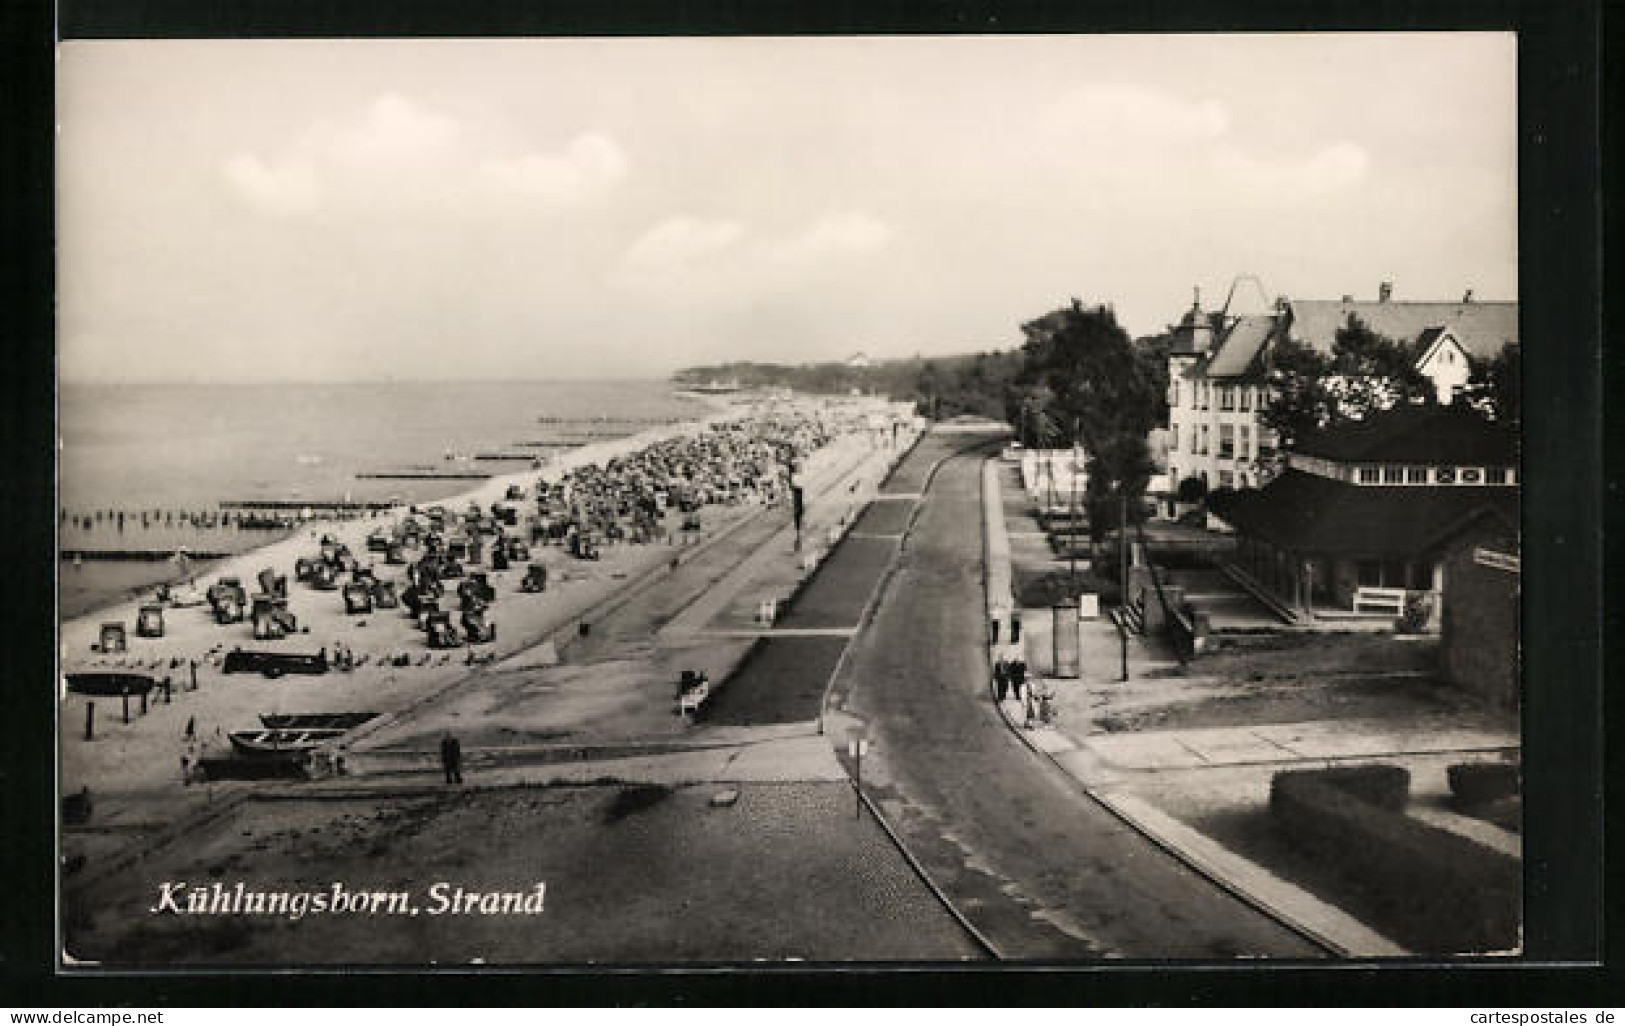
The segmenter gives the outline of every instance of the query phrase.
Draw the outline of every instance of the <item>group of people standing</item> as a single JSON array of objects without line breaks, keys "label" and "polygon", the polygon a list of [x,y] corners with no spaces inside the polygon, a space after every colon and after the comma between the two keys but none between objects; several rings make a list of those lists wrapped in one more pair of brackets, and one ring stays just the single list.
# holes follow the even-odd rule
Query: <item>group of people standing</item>
[{"label": "group of people standing", "polygon": [[993,670],[997,699],[1002,702],[1011,695],[1018,701],[1022,700],[1023,689],[1026,683],[1028,668],[1026,662],[1019,654],[1008,660],[1001,654],[994,661]]}]

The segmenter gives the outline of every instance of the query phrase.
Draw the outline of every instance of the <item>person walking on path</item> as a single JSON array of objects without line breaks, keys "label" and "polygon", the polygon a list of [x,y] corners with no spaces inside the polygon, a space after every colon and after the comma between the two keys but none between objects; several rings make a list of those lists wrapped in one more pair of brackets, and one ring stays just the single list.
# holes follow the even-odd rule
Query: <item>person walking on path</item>
[{"label": "person walking on path", "polygon": [[993,667],[993,674],[997,702],[1002,703],[1007,697],[1009,686],[1009,665],[1001,653],[995,660]]},{"label": "person walking on path", "polygon": [[1018,654],[1008,665],[1008,672],[1011,688],[1015,698],[1019,701],[1023,699],[1023,686],[1026,680],[1027,664]]},{"label": "person walking on path", "polygon": [[440,751],[446,784],[463,783],[460,766],[461,760],[460,742],[448,731],[443,735],[440,745]]}]

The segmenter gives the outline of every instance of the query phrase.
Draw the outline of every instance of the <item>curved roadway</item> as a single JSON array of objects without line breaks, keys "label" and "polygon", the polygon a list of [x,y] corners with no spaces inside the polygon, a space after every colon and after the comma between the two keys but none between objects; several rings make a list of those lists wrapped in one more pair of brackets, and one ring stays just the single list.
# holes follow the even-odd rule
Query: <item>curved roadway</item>
[{"label": "curved roadway", "polygon": [[1072,779],[1013,736],[990,702],[984,649],[981,466],[994,436],[932,432],[885,486],[891,502],[914,503],[910,494],[924,488],[912,529],[894,541],[898,562],[884,581],[871,623],[858,633],[830,695],[831,718],[842,726],[853,716],[866,722],[873,744],[863,766],[864,785],[934,881],[1005,958],[1055,960],[1128,957],[1206,960],[1263,956],[1310,958],[1325,952],[1198,875],[1088,797]]}]

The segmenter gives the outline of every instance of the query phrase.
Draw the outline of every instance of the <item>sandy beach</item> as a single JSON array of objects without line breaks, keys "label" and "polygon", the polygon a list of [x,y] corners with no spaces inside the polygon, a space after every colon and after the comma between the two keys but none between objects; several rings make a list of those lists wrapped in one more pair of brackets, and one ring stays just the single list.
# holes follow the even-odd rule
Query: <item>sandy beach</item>
[{"label": "sandy beach", "polygon": [[[366,534],[401,518],[405,509],[384,517],[315,522],[294,536],[223,562],[196,583],[203,589],[221,577],[236,576],[250,586],[262,568],[288,577],[290,603],[301,631],[278,641],[255,641],[249,622],[218,626],[205,606],[166,609],[164,638],[137,638],[133,626],[143,599],[134,599],[61,623],[61,671],[131,669],[171,681],[167,696],[161,687],[142,700],[121,698],[70,693],[59,682],[60,792],[68,796],[86,788],[99,799],[96,819],[104,825],[148,812],[123,811],[113,796],[170,795],[184,804],[203,799],[202,789],[182,788],[182,761],[227,754],[231,731],[259,729],[261,714],[368,712],[380,715],[355,734],[379,734],[372,747],[416,735],[409,712],[471,673],[466,650],[433,651],[402,609],[347,615],[339,592],[320,592],[294,580],[294,561],[316,554],[321,536],[331,536],[368,562]],[[549,566],[548,590],[530,595],[518,590],[524,567],[488,572],[498,597],[491,610],[498,638],[479,650],[491,660],[480,669],[511,668],[537,660],[523,655],[545,640],[575,638],[579,621],[676,559],[687,560],[765,509],[758,503],[704,506],[700,535],[685,546],[678,541],[604,545],[600,561],[578,561],[556,546],[533,546],[532,560]],[[751,415],[756,405],[727,405],[700,421],[657,428],[573,450],[550,461],[543,469],[493,477],[443,504],[450,511],[499,501],[514,483],[529,490],[539,478],[554,482],[574,468],[634,452],[664,439],[704,431],[709,423]],[[224,655],[232,649],[310,653],[347,645],[360,663],[354,670],[272,679],[256,674],[223,674]],[[672,717],[633,710],[604,696],[601,692],[569,717],[575,730],[622,737],[673,732]],[[867,453],[857,436],[847,436],[808,457],[802,475],[814,487]],[[129,635],[128,652],[109,656],[92,650],[103,622],[123,622]],[[698,661],[737,659],[746,642],[720,647],[714,639],[691,646]],[[378,576],[404,587],[403,570],[376,560]],[[94,704],[93,739],[86,739],[88,706]],[[411,665],[392,665],[403,654]],[[648,666],[632,672],[650,676]]]}]

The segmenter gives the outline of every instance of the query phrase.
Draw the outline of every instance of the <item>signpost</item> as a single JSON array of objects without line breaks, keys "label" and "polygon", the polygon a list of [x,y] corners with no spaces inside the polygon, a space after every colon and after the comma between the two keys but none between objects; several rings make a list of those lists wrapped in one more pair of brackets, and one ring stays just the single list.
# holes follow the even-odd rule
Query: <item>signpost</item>
[{"label": "signpost", "polygon": [[1521,557],[1479,547],[1474,549],[1473,558],[1475,563],[1489,567],[1513,573],[1521,573]]},{"label": "signpost", "polygon": [[861,760],[867,750],[869,743],[865,728],[861,727],[849,729],[848,736],[848,754],[855,762],[855,818],[860,818],[862,809]]}]

